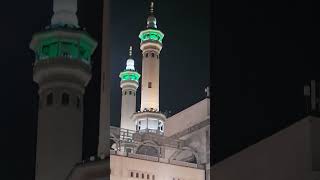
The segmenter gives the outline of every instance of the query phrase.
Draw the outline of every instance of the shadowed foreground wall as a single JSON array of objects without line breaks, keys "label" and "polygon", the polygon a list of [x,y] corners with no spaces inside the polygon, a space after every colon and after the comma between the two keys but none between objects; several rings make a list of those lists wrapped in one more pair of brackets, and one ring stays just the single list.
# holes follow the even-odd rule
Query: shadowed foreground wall
[{"label": "shadowed foreground wall", "polygon": [[214,180],[320,180],[318,165],[320,141],[319,132],[320,134],[320,119],[315,117],[309,116],[291,126],[260,142],[217,164],[211,169],[211,178]]}]

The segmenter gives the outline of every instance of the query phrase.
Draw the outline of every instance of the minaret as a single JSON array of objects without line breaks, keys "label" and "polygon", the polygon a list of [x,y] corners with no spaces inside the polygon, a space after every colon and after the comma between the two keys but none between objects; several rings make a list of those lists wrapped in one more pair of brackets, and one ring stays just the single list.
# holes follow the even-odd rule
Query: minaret
[{"label": "minaret", "polygon": [[162,47],[162,42],[164,35],[161,31],[157,29],[157,21],[154,15],[154,5],[151,1],[150,14],[147,20],[147,25],[146,29],[140,32],[139,37],[141,39],[140,48],[142,51],[142,68],[141,103],[141,112],[135,113],[133,118],[136,124],[136,130],[143,132],[153,132],[163,134],[164,128],[165,115],[159,112],[159,78],[160,58],[159,58]]},{"label": "minaret", "polygon": [[83,110],[83,97],[85,89],[91,78],[91,57],[97,45],[96,41],[86,32],[78,28],[78,22],[76,14],[77,8],[77,0],[53,0],[54,13],[51,23],[44,31],[33,35],[30,47],[35,53],[35,60],[33,70],[33,80],[39,84],[39,100],[38,123],[35,180],[52,180],[65,179],[72,168],[75,164],[82,161]]},{"label": "minaret", "polygon": [[150,15],[147,20],[147,29],[141,31],[139,37],[141,40],[140,48],[142,51],[142,74],[141,97],[141,111],[146,109],[148,110],[152,109],[159,110],[159,75],[160,61],[159,57],[162,46],[162,40],[164,35],[161,31],[157,30],[157,22],[155,17],[153,14],[153,2],[151,2]]},{"label": "minaret", "polygon": [[131,117],[136,111],[136,92],[139,86],[139,81],[140,75],[135,69],[134,65],[134,61],[132,58],[132,48],[130,45],[129,54],[129,58],[126,63],[126,69],[122,72],[121,72],[119,76],[121,79],[120,86],[122,89],[122,94],[121,115],[121,128],[127,129],[135,131],[136,129],[135,124]]}]

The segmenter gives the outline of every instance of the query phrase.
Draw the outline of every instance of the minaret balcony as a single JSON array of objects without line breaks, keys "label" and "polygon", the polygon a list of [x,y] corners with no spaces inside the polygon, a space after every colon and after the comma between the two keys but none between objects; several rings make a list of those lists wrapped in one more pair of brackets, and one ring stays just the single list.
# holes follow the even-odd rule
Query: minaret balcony
[{"label": "minaret balcony", "polygon": [[164,37],[164,35],[160,30],[152,29],[147,29],[142,31],[141,31],[139,35],[139,37],[141,41],[141,43],[147,41],[154,41],[159,43],[162,44],[162,41]]},{"label": "minaret balcony", "polygon": [[58,29],[50,29],[43,32],[38,33],[34,34],[32,40],[30,44],[30,48],[35,52],[36,56],[36,62],[51,59],[59,58],[63,57],[72,60],[78,60],[90,65],[91,63],[91,58],[90,58],[94,51],[98,43],[93,39],[84,31],[79,30],[75,29],[65,28],[60,28]]},{"label": "minaret balcony", "polygon": [[121,79],[121,81],[134,81],[139,82],[139,80],[141,76],[138,72],[134,71],[127,70],[122,72],[121,72],[119,76]]},{"label": "minaret balcony", "polygon": [[134,121],[136,125],[136,128],[137,132],[141,134],[146,133],[153,133],[163,135],[164,133],[164,123],[166,120],[166,116],[160,112],[156,110],[153,110],[149,109],[151,110],[146,110],[143,112],[137,112],[133,114],[132,118]]}]

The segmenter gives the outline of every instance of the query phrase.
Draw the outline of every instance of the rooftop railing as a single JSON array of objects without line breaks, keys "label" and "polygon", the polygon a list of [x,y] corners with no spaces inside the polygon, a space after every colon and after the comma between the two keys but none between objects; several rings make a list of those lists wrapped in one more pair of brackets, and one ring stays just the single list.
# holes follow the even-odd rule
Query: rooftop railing
[{"label": "rooftop railing", "polygon": [[112,150],[110,150],[110,155],[124,156],[125,157],[138,159],[150,161],[156,162],[169,164],[186,167],[200,169],[205,169],[205,166],[200,164],[193,163],[181,161],[175,160],[170,160],[165,158],[161,158],[152,156],[150,156],[142,154],[137,154],[125,152],[118,151]]}]

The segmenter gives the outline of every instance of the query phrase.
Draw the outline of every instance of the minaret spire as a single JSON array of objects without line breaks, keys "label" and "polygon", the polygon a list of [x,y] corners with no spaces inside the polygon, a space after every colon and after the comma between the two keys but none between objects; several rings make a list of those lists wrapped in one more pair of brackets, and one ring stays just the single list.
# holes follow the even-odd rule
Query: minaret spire
[{"label": "minaret spire", "polygon": [[151,1],[150,6],[150,14],[147,20],[147,28],[150,28],[157,29],[157,24],[156,26],[157,21],[154,15],[154,3],[155,2]]},{"label": "minaret spire", "polygon": [[129,58],[133,57],[132,56],[132,46],[130,46],[129,49]]},{"label": "minaret spire", "polygon": [[150,6],[150,15],[153,15],[154,11],[154,3],[155,2],[151,1]]},{"label": "minaret spire", "polygon": [[77,12],[77,0],[53,0],[53,9],[54,13],[52,17],[51,24],[53,26],[64,26],[66,25],[75,27],[79,27],[78,23],[78,19],[76,14]]},{"label": "minaret spire", "polygon": [[130,70],[135,71],[134,62],[134,60],[132,58],[132,46],[130,46],[129,49],[129,58],[127,59],[126,66],[126,70]]}]

